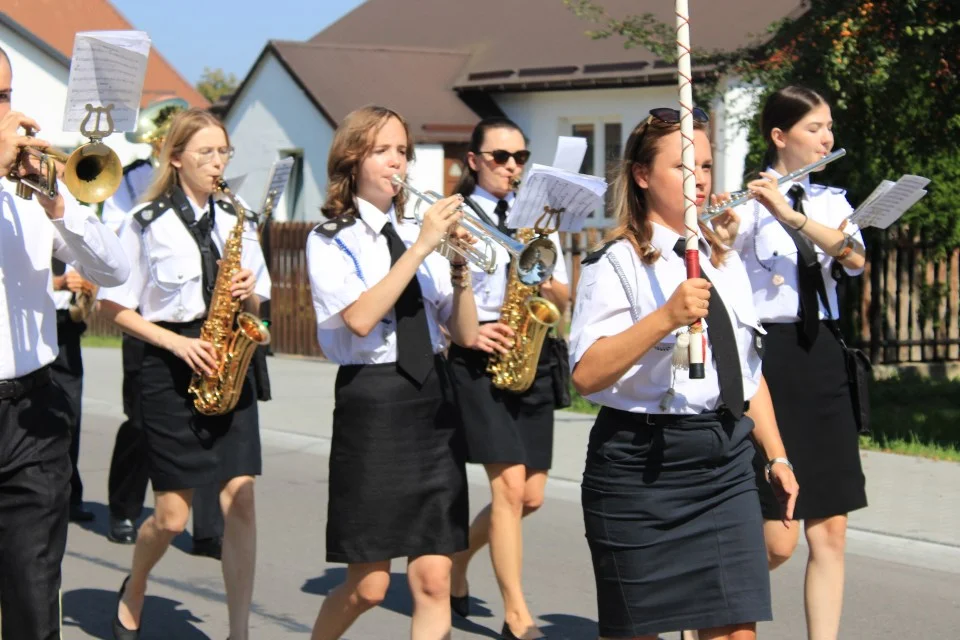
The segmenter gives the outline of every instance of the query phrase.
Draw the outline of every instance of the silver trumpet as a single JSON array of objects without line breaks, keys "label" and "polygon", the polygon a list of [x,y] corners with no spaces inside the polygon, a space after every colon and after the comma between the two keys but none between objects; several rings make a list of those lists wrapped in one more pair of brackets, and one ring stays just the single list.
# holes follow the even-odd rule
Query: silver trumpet
[{"label": "silver trumpet", "polygon": [[[524,284],[532,286],[539,285],[551,277],[558,259],[557,249],[549,237],[541,235],[524,244],[504,234],[481,219],[467,207],[461,206],[458,210],[464,215],[458,223],[478,240],[476,245],[471,244],[447,237],[436,250],[446,257],[452,252],[458,255],[487,273],[493,273],[497,266],[496,245],[500,245],[515,259],[518,278]],[[395,175],[391,180],[427,205],[432,205],[443,197],[432,191],[424,193],[411,186],[399,175]],[[414,209],[414,217],[418,225],[422,223],[422,216],[417,205]]]},{"label": "silver trumpet", "polygon": [[[728,209],[737,207],[757,197],[748,190],[742,190],[730,194],[729,199],[720,203],[706,207],[700,214],[699,218],[701,222],[707,222],[716,217]],[[846,154],[846,150],[842,148],[834,151],[820,159],[782,177],[777,181],[779,185],[798,179],[817,169],[838,159]]]}]

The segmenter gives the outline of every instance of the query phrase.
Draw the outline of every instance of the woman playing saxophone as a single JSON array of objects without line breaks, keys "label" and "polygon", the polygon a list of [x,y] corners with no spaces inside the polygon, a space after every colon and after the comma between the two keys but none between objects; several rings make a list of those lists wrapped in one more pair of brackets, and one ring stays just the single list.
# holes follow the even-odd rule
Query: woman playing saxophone
[{"label": "woman playing saxophone", "polygon": [[[242,387],[236,407],[220,416],[198,412],[188,390],[194,373],[214,377],[222,356],[210,342],[199,338],[206,319],[222,322],[223,297],[233,296],[244,310],[256,314],[260,301],[269,297],[271,284],[253,222],[247,221],[241,235],[236,232],[238,212],[229,201],[219,200],[218,186],[233,151],[223,125],[207,112],[195,108],[176,115],[166,139],[154,181],[143,196],[144,203],[124,220],[119,237],[132,265],[131,276],[123,286],[101,290],[101,310],[124,331],[146,342],[141,372],[140,410],[149,458],[150,479],[156,493],[155,512],[139,528],[131,572],[120,589],[113,629],[114,638],[129,640],[139,637],[148,574],[187,523],[195,488],[219,483],[225,523],[222,558],[229,615],[229,633],[232,640],[247,640],[255,560],[254,477],[262,472],[257,406],[249,370],[242,372]],[[230,278],[217,278],[220,263],[237,272]]]}]

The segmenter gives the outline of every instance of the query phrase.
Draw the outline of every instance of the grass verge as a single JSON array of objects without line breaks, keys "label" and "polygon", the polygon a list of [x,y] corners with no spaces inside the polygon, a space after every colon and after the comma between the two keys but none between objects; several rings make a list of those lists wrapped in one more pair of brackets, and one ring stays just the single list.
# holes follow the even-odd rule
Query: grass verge
[{"label": "grass verge", "polygon": [[81,345],[87,347],[95,347],[120,348],[121,344],[121,340],[120,336],[110,336],[88,335],[84,334],[81,338]]}]

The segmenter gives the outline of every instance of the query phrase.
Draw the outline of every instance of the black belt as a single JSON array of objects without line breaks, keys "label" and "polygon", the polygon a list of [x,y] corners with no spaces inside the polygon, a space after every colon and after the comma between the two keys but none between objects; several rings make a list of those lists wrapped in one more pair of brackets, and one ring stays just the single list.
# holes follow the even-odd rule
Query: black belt
[{"label": "black belt", "polygon": [[157,321],[154,324],[178,334],[182,334],[186,332],[194,332],[202,327],[207,318],[201,318],[190,321],[183,322]]},{"label": "black belt", "polygon": [[[659,414],[632,412],[608,407],[603,407],[600,411],[608,411],[617,412],[622,419],[629,422],[642,425],[658,427],[668,426],[698,416],[696,415],[714,414],[719,417],[732,416],[730,411],[726,406],[722,406],[715,410],[707,411],[700,414]],[[746,413],[750,407],[750,401],[745,401],[743,412]]]},{"label": "black belt", "polygon": [[42,388],[50,382],[50,370],[49,366],[45,366],[37,370],[17,378],[6,380],[0,380],[0,400],[17,400],[27,395],[36,389]]}]

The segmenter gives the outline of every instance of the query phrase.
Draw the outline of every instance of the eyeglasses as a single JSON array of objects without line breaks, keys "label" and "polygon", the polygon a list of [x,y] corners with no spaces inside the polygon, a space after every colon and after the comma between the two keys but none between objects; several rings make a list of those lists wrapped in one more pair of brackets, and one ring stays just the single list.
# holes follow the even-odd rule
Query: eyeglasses
[{"label": "eyeglasses", "polygon": [[501,165],[506,164],[512,156],[517,165],[524,165],[529,160],[531,153],[529,150],[521,150],[512,153],[501,149],[490,151],[480,151],[479,154],[490,155],[496,164]]},{"label": "eyeglasses", "polygon": [[[678,109],[663,107],[651,109],[649,112],[649,116],[667,124],[676,124],[680,122],[681,114]],[[694,121],[700,123],[707,123],[709,120],[707,113],[702,109],[698,107],[694,107],[692,113]]]},{"label": "eyeglasses", "polygon": [[235,150],[233,147],[223,147],[218,149],[210,148],[202,148],[198,150],[192,150],[192,152],[196,154],[198,159],[201,164],[205,164],[213,161],[214,153],[217,153],[222,160],[227,161],[233,157]]}]

